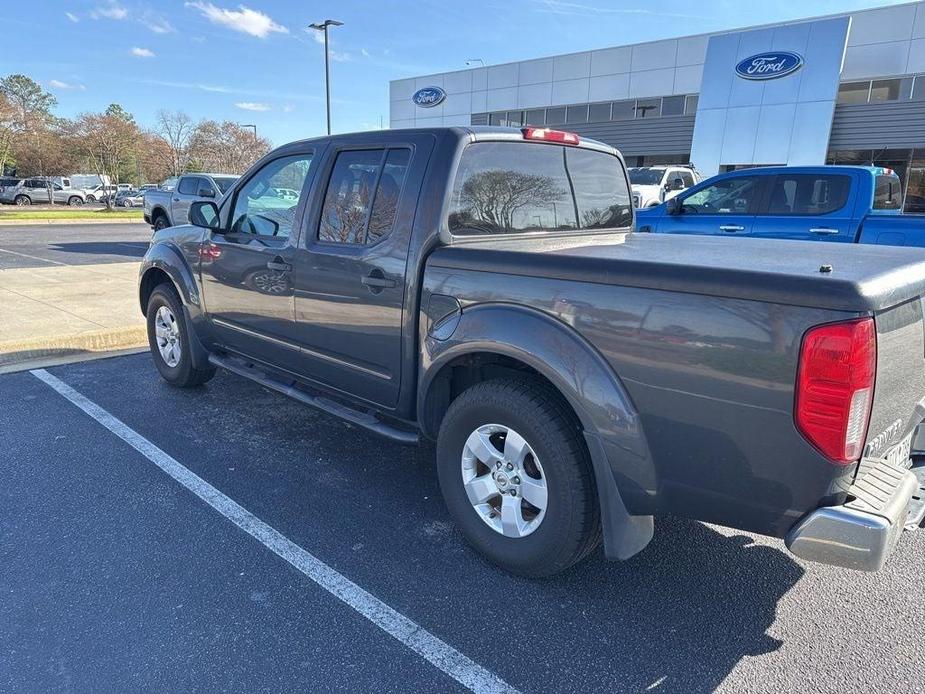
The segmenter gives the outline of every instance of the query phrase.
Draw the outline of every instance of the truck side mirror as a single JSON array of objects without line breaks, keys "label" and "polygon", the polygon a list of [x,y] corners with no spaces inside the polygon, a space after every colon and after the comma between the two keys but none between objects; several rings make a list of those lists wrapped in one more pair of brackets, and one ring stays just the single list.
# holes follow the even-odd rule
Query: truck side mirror
[{"label": "truck side mirror", "polygon": [[666,204],[666,211],[668,215],[677,215],[683,213],[683,203],[679,197],[673,197],[668,200]]},{"label": "truck side mirror", "polygon": [[679,177],[672,180],[672,190],[684,190],[684,181]]},{"label": "truck side mirror", "polygon": [[196,201],[191,204],[189,214],[189,222],[195,226],[218,231],[220,226],[220,221],[218,208],[214,202],[210,201]]},{"label": "truck side mirror", "polygon": [[198,191],[198,197],[214,198],[215,194],[214,190],[210,188],[203,188]]}]

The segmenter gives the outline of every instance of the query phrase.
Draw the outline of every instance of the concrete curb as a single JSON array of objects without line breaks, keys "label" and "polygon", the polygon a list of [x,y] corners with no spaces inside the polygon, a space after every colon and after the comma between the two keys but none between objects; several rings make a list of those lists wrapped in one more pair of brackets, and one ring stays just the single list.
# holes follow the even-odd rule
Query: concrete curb
[{"label": "concrete curb", "polygon": [[104,219],[49,219],[9,220],[4,220],[0,215],[0,227],[7,226],[75,225],[110,224],[145,224],[144,219],[128,219],[124,218]]},{"label": "concrete curb", "polygon": [[71,335],[5,342],[0,342],[0,374],[16,369],[18,365],[40,359],[78,357],[83,355],[100,353],[120,350],[139,349],[147,346],[147,333],[146,326],[133,326],[95,331]]}]

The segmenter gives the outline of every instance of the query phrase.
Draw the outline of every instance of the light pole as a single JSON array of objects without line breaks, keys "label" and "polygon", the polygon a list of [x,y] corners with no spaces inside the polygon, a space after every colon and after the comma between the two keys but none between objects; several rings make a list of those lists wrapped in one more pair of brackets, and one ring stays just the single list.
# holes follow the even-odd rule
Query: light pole
[{"label": "light pole", "polygon": [[327,134],[331,135],[331,115],[330,92],[329,59],[328,34],[328,28],[332,26],[342,26],[344,23],[336,20],[327,19],[323,21],[325,22],[310,24],[310,28],[323,32],[324,38],[325,64],[326,113],[327,119]]},{"label": "light pole", "polygon": [[239,124],[240,127],[245,128],[251,128],[253,129],[254,139],[256,142],[257,138],[257,126],[254,124]]}]

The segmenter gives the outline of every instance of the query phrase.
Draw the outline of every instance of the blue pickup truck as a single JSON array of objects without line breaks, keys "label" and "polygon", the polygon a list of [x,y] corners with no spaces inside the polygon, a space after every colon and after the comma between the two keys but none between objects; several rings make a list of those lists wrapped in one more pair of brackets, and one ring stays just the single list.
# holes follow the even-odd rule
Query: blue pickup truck
[{"label": "blue pickup truck", "polygon": [[902,185],[896,173],[889,168],[827,165],[808,167],[770,167],[741,170],[720,175],[703,181],[657,207],[637,211],[637,230],[644,232],[738,236],[925,247],[925,216],[902,215]]}]

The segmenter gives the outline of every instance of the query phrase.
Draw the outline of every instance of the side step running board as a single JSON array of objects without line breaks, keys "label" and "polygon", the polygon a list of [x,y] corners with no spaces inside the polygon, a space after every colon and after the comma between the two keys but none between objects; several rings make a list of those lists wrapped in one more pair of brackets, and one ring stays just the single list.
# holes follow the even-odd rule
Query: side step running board
[{"label": "side step running board", "polygon": [[402,444],[413,445],[420,441],[417,433],[392,426],[383,422],[371,414],[353,409],[326,398],[314,395],[273,378],[257,368],[248,366],[240,360],[209,354],[209,361],[214,365],[242,376],[303,403]]}]

